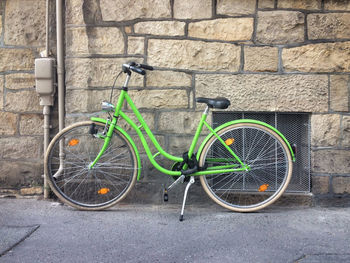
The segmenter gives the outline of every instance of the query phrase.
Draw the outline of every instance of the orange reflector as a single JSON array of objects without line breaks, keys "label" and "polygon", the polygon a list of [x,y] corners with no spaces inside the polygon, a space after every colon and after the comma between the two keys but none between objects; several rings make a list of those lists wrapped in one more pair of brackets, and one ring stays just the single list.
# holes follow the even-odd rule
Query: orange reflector
[{"label": "orange reflector", "polygon": [[269,184],[264,184],[260,186],[258,190],[259,192],[263,192],[267,190],[269,186]]},{"label": "orange reflector", "polygon": [[107,194],[110,190],[109,188],[101,188],[98,192],[98,194],[103,195]]},{"label": "orange reflector", "polygon": [[69,146],[74,146],[78,144],[79,142],[79,140],[77,139],[71,139],[68,143]]},{"label": "orange reflector", "polygon": [[235,140],[232,138],[227,138],[229,139],[225,140],[225,144],[228,145],[228,146],[233,144]]}]

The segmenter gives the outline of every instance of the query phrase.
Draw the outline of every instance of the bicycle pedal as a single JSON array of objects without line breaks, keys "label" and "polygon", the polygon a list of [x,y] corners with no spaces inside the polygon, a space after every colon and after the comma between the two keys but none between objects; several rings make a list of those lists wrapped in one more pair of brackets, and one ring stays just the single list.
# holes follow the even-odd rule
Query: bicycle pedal
[{"label": "bicycle pedal", "polygon": [[168,202],[169,198],[168,199],[168,194],[166,189],[164,189],[163,198],[165,202]]}]

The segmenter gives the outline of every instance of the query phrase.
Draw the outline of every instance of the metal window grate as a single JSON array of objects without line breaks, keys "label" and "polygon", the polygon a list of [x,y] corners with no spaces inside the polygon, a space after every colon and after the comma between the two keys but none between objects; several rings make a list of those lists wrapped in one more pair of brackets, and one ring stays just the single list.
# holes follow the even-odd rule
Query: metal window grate
[{"label": "metal window grate", "polygon": [[303,113],[282,113],[260,112],[256,113],[252,112],[225,112],[215,111],[213,114],[213,127],[215,128],[226,122],[238,119],[253,119],[265,122],[275,127],[284,135],[291,145],[296,144],[297,148],[296,162],[293,165],[293,172],[291,180],[286,192],[295,193],[303,193],[310,192],[310,121],[309,114]]}]

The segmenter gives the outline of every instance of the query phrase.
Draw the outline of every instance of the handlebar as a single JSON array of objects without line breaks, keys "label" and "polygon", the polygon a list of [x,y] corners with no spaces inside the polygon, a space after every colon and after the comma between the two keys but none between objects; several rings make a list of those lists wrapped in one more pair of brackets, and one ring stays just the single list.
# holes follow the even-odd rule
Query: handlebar
[{"label": "handlebar", "polygon": [[131,71],[133,71],[139,74],[144,75],[146,74],[146,71],[142,69],[151,70],[153,70],[153,67],[148,65],[143,64],[139,64],[135,62],[131,62],[127,64],[123,64],[122,68],[124,73],[127,73],[129,76],[131,73]]},{"label": "handlebar", "polygon": [[151,72],[154,68],[151,66],[143,64],[139,64],[141,68],[148,70],[151,70]]}]

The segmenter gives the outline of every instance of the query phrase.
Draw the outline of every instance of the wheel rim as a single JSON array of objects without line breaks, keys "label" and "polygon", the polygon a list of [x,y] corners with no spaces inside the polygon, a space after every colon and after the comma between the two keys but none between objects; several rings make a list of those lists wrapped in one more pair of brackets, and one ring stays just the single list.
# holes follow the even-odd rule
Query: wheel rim
[{"label": "wheel rim", "polygon": [[[95,137],[94,134],[101,133],[104,127],[99,125],[95,125],[93,130],[91,124],[76,126],[60,136],[51,149],[48,159],[48,174],[53,187],[64,199],[71,203],[80,207],[90,208],[103,207],[113,204],[120,200],[133,183],[136,173],[134,153],[130,151],[130,146],[126,139],[116,133],[112,136],[111,142],[106,151],[99,161],[93,169],[89,169],[89,165],[95,158],[102,147],[104,140]],[[64,147],[64,165],[60,165],[59,149],[60,142]]]},{"label": "wheel rim", "polygon": [[[257,125],[246,125],[226,128],[220,135],[220,136],[241,159],[243,163],[248,164],[252,170],[242,172],[208,175],[201,178],[209,195],[218,203],[232,210],[245,211],[253,211],[264,207],[278,199],[285,189],[290,179],[290,163],[289,152],[287,152],[285,143],[278,137],[270,131]],[[203,163],[204,159],[209,167],[224,164],[214,161],[219,157],[229,158],[231,156],[225,147],[217,140],[213,139],[205,151],[205,155],[200,159]]]}]

